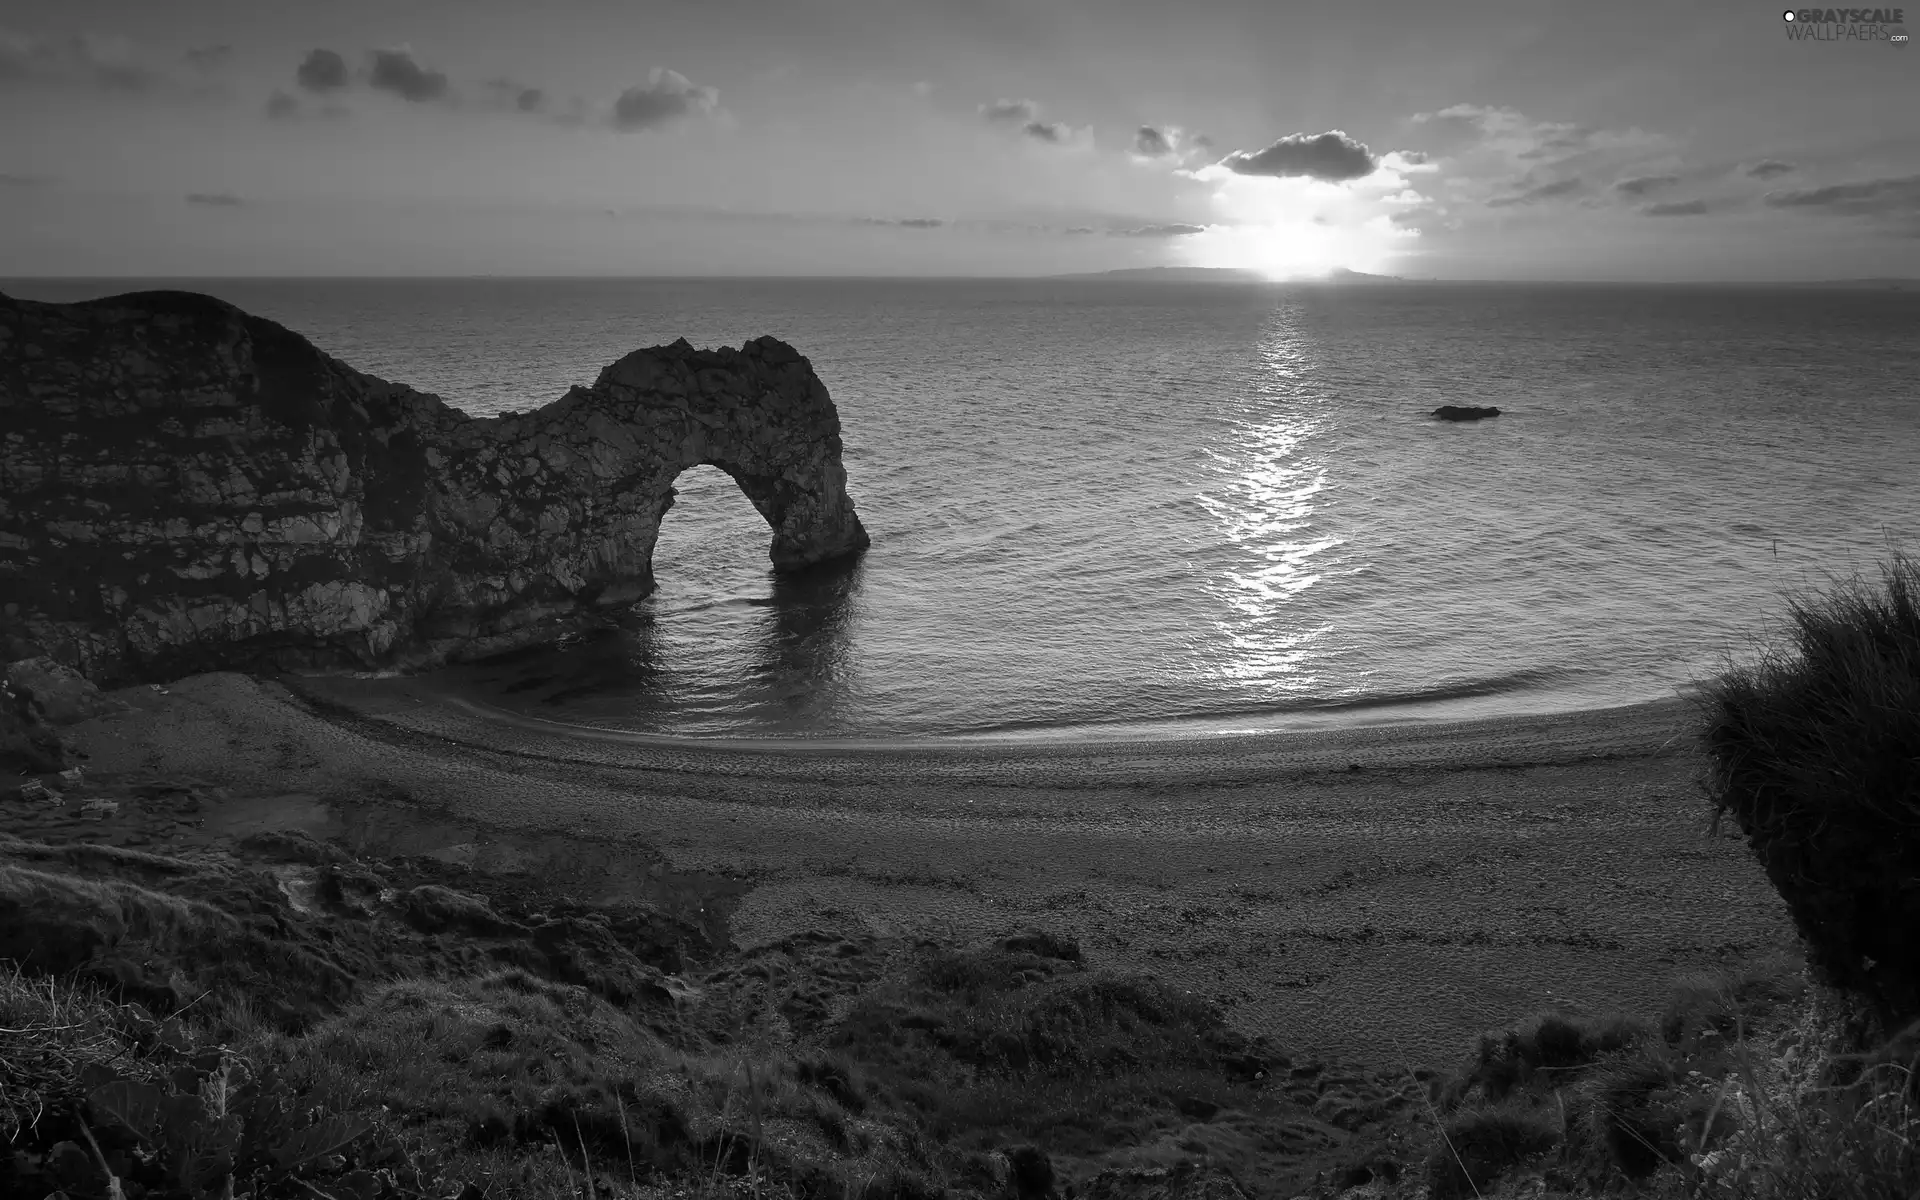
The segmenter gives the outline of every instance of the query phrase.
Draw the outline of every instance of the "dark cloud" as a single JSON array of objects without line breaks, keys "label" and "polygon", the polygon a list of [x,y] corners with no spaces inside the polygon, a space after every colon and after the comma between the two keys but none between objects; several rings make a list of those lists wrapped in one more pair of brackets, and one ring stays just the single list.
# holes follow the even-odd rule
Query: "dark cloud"
[{"label": "dark cloud", "polygon": [[404,48],[372,51],[368,83],[374,88],[391,92],[411,102],[422,103],[442,99],[449,93],[449,80],[445,74],[424,67],[415,59],[409,49]]},{"label": "dark cloud", "polygon": [[1145,157],[1154,158],[1172,156],[1175,152],[1171,137],[1155,127],[1143,125],[1137,129],[1132,147],[1135,153]]},{"label": "dark cloud", "polygon": [[197,70],[207,72],[218,70],[230,62],[234,54],[234,46],[223,43],[209,46],[188,49],[183,56],[186,62]]},{"label": "dark cloud", "polygon": [[1215,147],[1216,143],[1215,139],[1205,134],[1195,134],[1188,139],[1188,143],[1197,149],[1204,150],[1209,150]]},{"label": "dark cloud", "polygon": [[265,111],[268,118],[282,120],[292,118],[299,115],[300,109],[299,101],[292,95],[282,90],[276,90],[271,95],[265,105]]},{"label": "dark cloud", "polygon": [[1694,199],[1685,201],[1658,203],[1645,206],[1639,211],[1644,215],[1658,217],[1673,217],[1702,215],[1712,210],[1707,200]]},{"label": "dark cloud", "polygon": [[929,229],[943,227],[947,222],[939,218],[885,218],[861,217],[854,220],[859,224],[918,229]]},{"label": "dark cloud", "polygon": [[1653,191],[1667,188],[1680,182],[1676,175],[1653,175],[1628,178],[1617,181],[1613,186],[1616,191],[1629,196],[1641,196]]},{"label": "dark cloud", "polygon": [[318,48],[310,51],[297,67],[295,73],[296,82],[304,89],[314,92],[328,92],[346,87],[350,80],[350,73],[344,57],[334,50]]},{"label": "dark cloud", "polygon": [[1227,168],[1241,175],[1280,177],[1306,177],[1332,182],[1352,180],[1366,176],[1374,170],[1377,161],[1367,147],[1341,131],[1335,130],[1315,135],[1296,134],[1283,137],[1257,153],[1236,152],[1221,160]]},{"label": "dark cloud", "polygon": [[218,207],[235,207],[240,206],[244,203],[240,198],[229,193],[190,193],[185,198],[188,203],[198,205]]},{"label": "dark cloud", "polygon": [[1745,168],[1745,174],[1754,178],[1767,179],[1794,172],[1797,168],[1792,164],[1780,160],[1766,159]]},{"label": "dark cloud", "polygon": [[1519,193],[1487,200],[1487,207],[1497,208],[1532,204],[1569,195],[1581,189],[1581,181],[1577,176],[1540,185]]},{"label": "dark cloud", "polygon": [[0,173],[0,187],[17,187],[21,188],[45,186],[51,182],[49,177],[36,175],[9,173]]},{"label": "dark cloud", "polygon": [[1427,152],[1415,150],[1402,150],[1393,152],[1402,163],[1409,165],[1424,165],[1430,161],[1430,156]]},{"label": "dark cloud", "polygon": [[1021,125],[1035,120],[1039,110],[1038,104],[1030,100],[1013,100],[1003,99],[993,103],[980,105],[979,111],[983,118],[992,124]]},{"label": "dark cloud", "polygon": [[1022,134],[1030,138],[1050,144],[1060,144],[1072,139],[1072,129],[1064,123],[1056,122],[1028,121],[1021,129]]},{"label": "dark cloud", "polygon": [[615,100],[610,121],[617,130],[630,131],[658,128],[680,118],[713,112],[717,107],[718,91],[711,87],[695,85],[677,71],[655,68],[650,73],[648,85],[627,88]]},{"label": "dark cloud", "polygon": [[1920,216],[1920,174],[1846,183],[1811,189],[1767,193],[1765,203],[1771,207],[1808,209],[1843,215],[1866,216]]},{"label": "dark cloud", "polygon": [[1166,238],[1201,233],[1205,231],[1205,226],[1182,223],[1165,223],[1109,231],[1112,236],[1143,238]]}]

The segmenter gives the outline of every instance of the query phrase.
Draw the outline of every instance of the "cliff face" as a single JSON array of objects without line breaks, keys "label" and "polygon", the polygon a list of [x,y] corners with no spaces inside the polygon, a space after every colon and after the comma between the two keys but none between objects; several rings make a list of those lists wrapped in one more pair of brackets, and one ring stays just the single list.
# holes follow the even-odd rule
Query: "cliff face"
[{"label": "cliff face", "polygon": [[679,471],[706,462],[730,474],[774,529],[770,556],[777,569],[794,569],[863,550],[869,542],[846,491],[837,411],[806,358],[772,337],[708,352],[680,343],[632,353],[604,370],[597,381],[531,413],[476,420],[431,396],[354,371],[287,329],[200,294],[149,291],[65,306],[0,298],[0,630],[16,653],[48,652],[104,683],[156,679],[215,668],[420,666],[479,656],[555,637],[652,590],[651,553]]}]

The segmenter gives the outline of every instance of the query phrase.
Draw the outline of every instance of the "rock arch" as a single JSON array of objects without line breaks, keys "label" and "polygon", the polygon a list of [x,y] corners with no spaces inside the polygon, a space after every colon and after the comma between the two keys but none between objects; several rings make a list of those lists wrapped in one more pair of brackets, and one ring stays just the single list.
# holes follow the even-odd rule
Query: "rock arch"
[{"label": "rock arch", "polygon": [[870,544],[847,491],[837,410],[806,358],[769,336],[735,349],[696,350],[684,341],[626,355],[584,386],[533,412],[475,419],[432,396],[352,370],[285,328],[201,294],[151,291],[66,306],[0,298],[0,624],[14,650],[50,652],[101,680],[149,679],[223,667],[419,666],[483,655],[560,636],[652,591],[651,556],[677,474],[705,462],[731,475],[772,528],[769,558],[779,571],[859,553]]}]

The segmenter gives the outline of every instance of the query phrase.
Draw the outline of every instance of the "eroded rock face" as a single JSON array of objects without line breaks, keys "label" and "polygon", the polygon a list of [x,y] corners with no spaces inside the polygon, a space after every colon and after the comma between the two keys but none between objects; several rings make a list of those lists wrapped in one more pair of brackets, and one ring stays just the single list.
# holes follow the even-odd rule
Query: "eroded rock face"
[{"label": "eroded rock face", "polygon": [[352,370],[289,330],[205,295],[148,291],[67,306],[0,299],[0,630],[106,683],[165,678],[209,669],[424,666],[549,640],[652,591],[651,553],[678,473],[708,463],[730,474],[774,530],[770,556],[777,569],[795,569],[864,550],[869,541],[846,491],[837,411],[806,358],[772,337],[707,352],[682,342],[629,354],[597,379],[534,412],[477,420],[426,394]]}]

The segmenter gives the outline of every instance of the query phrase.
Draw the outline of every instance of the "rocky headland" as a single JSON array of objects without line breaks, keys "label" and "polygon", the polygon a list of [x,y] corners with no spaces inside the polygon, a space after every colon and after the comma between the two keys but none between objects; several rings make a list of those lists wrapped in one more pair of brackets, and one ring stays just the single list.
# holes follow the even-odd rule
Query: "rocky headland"
[{"label": "rocky headland", "polygon": [[499,652],[571,632],[651,592],[651,554],[679,472],[703,462],[729,473],[772,527],[771,562],[793,570],[861,551],[870,543],[846,489],[837,410],[806,357],[769,336],[735,349],[697,350],[684,342],[631,353],[558,400],[530,412],[475,419],[433,396],[353,370],[290,330],[204,295],[156,290],[67,305],[0,298],[0,625],[8,661],[44,652],[103,684],[165,679],[215,668],[419,667]]}]

